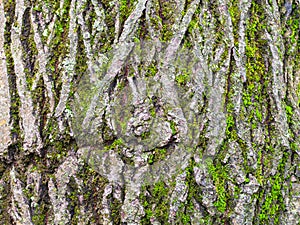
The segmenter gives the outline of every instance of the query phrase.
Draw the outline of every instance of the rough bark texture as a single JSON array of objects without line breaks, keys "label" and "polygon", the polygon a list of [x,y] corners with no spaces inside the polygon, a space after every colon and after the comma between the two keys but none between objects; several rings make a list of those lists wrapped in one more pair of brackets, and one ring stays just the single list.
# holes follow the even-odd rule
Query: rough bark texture
[{"label": "rough bark texture", "polygon": [[0,224],[211,224],[300,224],[300,53],[299,48],[300,0],[238,0],[219,0],[215,1],[197,0],[29,0],[0,0]]}]

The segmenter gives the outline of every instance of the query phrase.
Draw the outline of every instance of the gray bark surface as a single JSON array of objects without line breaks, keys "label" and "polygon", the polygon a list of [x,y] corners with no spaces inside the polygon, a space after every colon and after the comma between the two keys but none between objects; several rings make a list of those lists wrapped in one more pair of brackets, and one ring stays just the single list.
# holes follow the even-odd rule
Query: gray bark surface
[{"label": "gray bark surface", "polygon": [[300,0],[294,0],[238,0],[170,0],[0,0],[0,224],[102,224],[250,224],[300,224],[300,28]]}]

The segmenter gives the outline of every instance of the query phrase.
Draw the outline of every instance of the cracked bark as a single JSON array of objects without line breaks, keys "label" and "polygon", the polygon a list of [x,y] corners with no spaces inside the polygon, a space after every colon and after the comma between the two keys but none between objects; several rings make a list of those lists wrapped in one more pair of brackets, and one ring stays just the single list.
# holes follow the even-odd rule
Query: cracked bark
[{"label": "cracked bark", "polygon": [[220,0],[216,1],[154,0],[76,0],[33,0],[0,0],[0,214],[0,224],[288,224],[292,225],[300,223],[300,54],[299,47],[300,1],[241,1]]}]

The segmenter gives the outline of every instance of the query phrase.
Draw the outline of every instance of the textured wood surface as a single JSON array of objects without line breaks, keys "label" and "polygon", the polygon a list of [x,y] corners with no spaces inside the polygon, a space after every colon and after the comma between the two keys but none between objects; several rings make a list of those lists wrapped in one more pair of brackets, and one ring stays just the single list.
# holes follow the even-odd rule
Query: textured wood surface
[{"label": "textured wood surface", "polygon": [[300,56],[299,45],[300,2],[289,0],[250,1],[162,0],[0,0],[0,224],[242,224],[283,224],[294,225],[300,223]]}]

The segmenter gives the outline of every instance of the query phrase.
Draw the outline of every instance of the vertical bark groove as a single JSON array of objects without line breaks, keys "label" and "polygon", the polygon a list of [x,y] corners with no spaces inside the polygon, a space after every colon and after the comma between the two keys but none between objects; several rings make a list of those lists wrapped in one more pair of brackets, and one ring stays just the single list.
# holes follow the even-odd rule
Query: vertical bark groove
[{"label": "vertical bark groove", "polygon": [[300,223],[300,157],[300,59],[299,45],[300,1],[224,0],[212,1],[202,0],[113,0],[44,0],[0,0],[0,224],[283,224],[292,225]]}]

